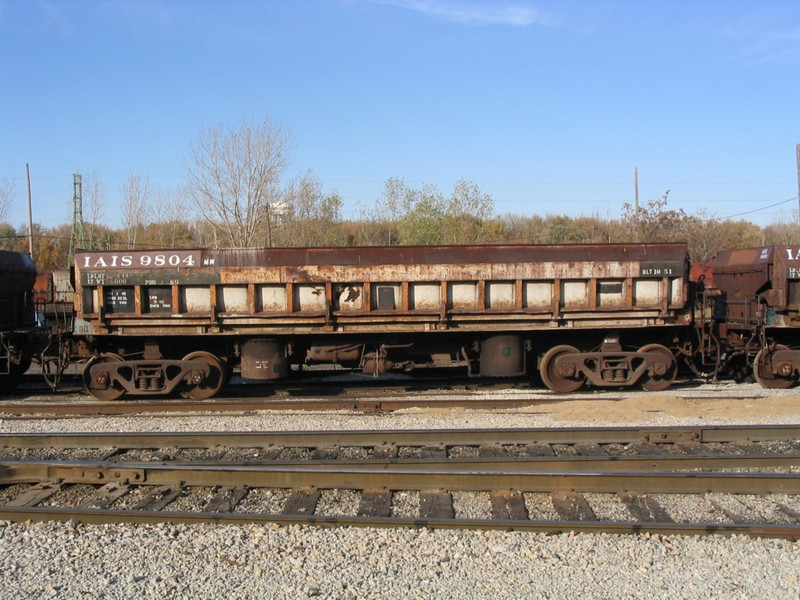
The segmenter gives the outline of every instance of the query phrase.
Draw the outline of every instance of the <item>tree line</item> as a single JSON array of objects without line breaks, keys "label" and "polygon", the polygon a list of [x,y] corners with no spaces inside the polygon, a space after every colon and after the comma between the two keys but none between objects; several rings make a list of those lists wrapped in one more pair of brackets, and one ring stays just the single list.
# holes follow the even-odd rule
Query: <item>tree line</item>
[{"label": "tree line", "polygon": [[[749,221],[718,220],[702,212],[694,215],[668,208],[669,191],[639,207],[622,204],[619,219],[591,217],[496,215],[492,196],[482,191],[476,183],[465,179],[457,182],[448,193],[431,184],[413,188],[397,177],[386,181],[381,197],[368,207],[358,207],[356,218],[342,219],[343,198],[336,192],[324,193],[322,182],[310,171],[295,180],[285,181],[292,136],[269,120],[255,124],[244,122],[234,129],[222,125],[202,131],[184,159],[186,185],[168,191],[153,186],[147,176],[130,174],[121,189],[120,227],[107,226],[104,183],[98,175],[83,176],[83,224],[75,229],[71,223],[49,228],[34,224],[34,253],[39,269],[63,269],[69,265],[71,247],[97,250],[206,247],[291,247],[523,243],[541,244],[688,241],[692,260],[709,261],[718,250],[773,244],[797,243],[800,238],[800,218],[761,227]],[[28,249],[28,229],[18,230],[4,221],[13,191],[7,180],[0,181],[0,249],[23,251]]]}]

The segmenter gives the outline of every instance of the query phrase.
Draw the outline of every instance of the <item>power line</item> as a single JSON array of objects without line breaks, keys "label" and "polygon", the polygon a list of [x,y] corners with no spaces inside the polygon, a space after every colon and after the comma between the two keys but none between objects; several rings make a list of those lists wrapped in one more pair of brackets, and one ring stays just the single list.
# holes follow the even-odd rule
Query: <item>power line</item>
[{"label": "power line", "polygon": [[797,196],[791,198],[772,204],[759,208],[719,218],[719,220],[725,220],[758,212],[765,210],[791,202],[794,202],[798,200]]}]

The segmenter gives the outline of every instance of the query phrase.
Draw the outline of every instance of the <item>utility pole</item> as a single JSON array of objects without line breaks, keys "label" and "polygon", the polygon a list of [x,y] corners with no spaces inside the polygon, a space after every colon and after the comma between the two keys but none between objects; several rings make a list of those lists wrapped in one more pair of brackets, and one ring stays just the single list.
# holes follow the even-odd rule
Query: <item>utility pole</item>
[{"label": "utility pole", "polygon": [[26,162],[27,197],[28,218],[29,232],[29,252],[31,259],[35,261],[34,253],[33,234],[32,205],[31,185],[29,164]]},{"label": "utility pole", "polygon": [[634,167],[634,175],[635,209],[635,213],[638,217],[639,211],[639,196],[638,173],[638,167]]},{"label": "utility pole", "polygon": [[796,145],[797,164],[798,186],[798,221],[800,221],[800,144]]}]

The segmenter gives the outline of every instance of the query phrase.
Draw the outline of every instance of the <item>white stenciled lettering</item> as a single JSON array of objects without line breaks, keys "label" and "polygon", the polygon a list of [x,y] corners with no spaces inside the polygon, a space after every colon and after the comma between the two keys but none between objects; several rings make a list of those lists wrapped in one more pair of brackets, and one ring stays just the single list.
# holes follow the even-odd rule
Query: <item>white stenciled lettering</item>
[{"label": "white stenciled lettering", "polygon": [[192,267],[197,264],[199,253],[195,251],[183,251],[167,252],[120,253],[93,253],[85,254],[76,259],[76,265],[83,269],[163,268],[171,267],[175,268]]},{"label": "white stenciled lettering", "polygon": [[794,249],[794,255],[793,253],[793,249],[791,248],[786,248],[786,249],[788,260],[794,261],[800,259],[800,248],[798,248]]}]

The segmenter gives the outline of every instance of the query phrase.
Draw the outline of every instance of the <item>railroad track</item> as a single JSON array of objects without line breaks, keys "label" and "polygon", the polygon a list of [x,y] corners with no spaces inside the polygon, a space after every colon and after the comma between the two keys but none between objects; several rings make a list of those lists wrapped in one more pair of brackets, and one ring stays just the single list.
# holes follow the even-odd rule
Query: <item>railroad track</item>
[{"label": "railroad track", "polygon": [[[355,410],[366,412],[392,411],[411,407],[435,407],[444,408],[474,406],[499,409],[525,406],[531,403],[529,382],[517,378],[501,382],[448,377],[430,378],[391,377],[379,381],[371,377],[343,375],[338,377],[318,378],[269,386],[247,384],[240,382],[231,384],[226,393],[209,400],[190,400],[180,397],[127,398],[123,400],[101,401],[86,394],[81,383],[75,380],[53,392],[34,379],[29,379],[7,400],[0,399],[0,414],[25,417],[40,415],[118,415],[138,413],[177,413],[188,414],[211,411],[219,413],[238,413],[256,410],[294,410],[298,411]],[[498,396],[486,397],[488,391]]]},{"label": "railroad track", "polygon": [[[91,522],[266,522],[340,525],[518,529],[557,532],[567,531],[670,534],[735,533],[796,539],[800,538],[800,427],[755,427],[480,430],[249,433],[245,434],[36,434],[0,436],[0,518],[14,521],[55,519]],[[82,459],[69,450],[100,453]],[[66,452],[65,458],[53,459],[53,452]]]},{"label": "railroad track", "polygon": [[[555,394],[547,390],[535,389],[521,381],[500,383],[411,380],[378,385],[362,378],[354,382],[309,382],[302,385],[284,386],[265,391],[264,386],[232,385],[227,395],[202,401],[179,398],[144,398],[107,401],[100,401],[85,394],[81,386],[74,385],[55,392],[29,384],[7,399],[0,399],[0,415],[12,418],[148,414],[168,414],[178,416],[208,412],[238,414],[261,410],[310,411],[347,410],[369,413],[390,412],[412,408],[432,408],[436,409],[465,408],[492,410],[546,406],[551,403],[572,400],[618,401],[641,395],[641,390],[617,391],[582,390],[571,394]],[[744,401],[769,397],[771,391],[756,387],[739,386],[732,384],[716,384],[722,389],[712,397],[716,400]],[[709,398],[706,392],[698,391],[698,383],[690,381],[674,385],[668,392],[685,400],[700,400]]]}]

